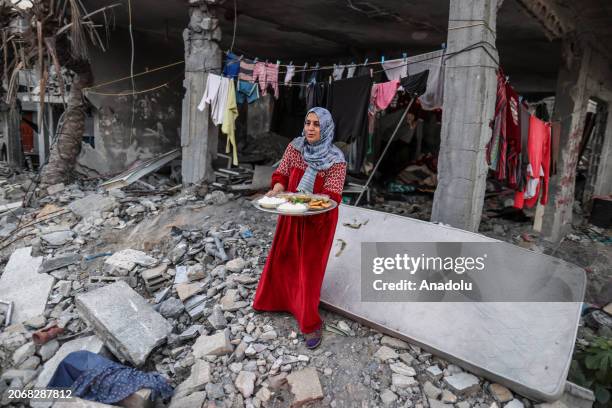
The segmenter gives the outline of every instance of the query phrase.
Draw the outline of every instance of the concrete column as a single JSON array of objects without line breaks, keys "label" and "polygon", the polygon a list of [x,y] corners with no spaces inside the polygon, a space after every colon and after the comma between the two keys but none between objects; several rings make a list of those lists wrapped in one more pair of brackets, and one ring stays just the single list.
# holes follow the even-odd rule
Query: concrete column
[{"label": "concrete column", "polygon": [[186,90],[182,106],[181,142],[182,150],[182,177],[184,185],[206,181],[212,181],[214,177],[212,165],[212,160],[216,157],[218,141],[218,127],[213,124],[210,117],[209,106],[202,112],[197,109],[205,89],[208,74],[211,70],[216,73],[220,73],[222,54],[218,44],[221,38],[221,32],[218,21],[214,16],[208,5],[217,2],[214,0],[209,1],[191,2],[189,23],[183,34],[185,49],[185,79],[183,84]]},{"label": "concrete column", "polygon": [[573,209],[576,171],[581,139],[583,134],[589,97],[587,89],[588,69],[592,51],[587,44],[581,44],[572,37],[563,41],[563,57],[558,78],[554,112],[551,120],[561,122],[560,150],[557,167],[557,174],[550,179],[549,186],[549,201],[545,209],[542,233],[545,239],[555,242],[562,238],[571,226]]},{"label": "concrete column", "polygon": [[478,230],[484,199],[487,171],[485,148],[493,133],[488,123],[493,119],[496,94],[496,75],[498,55],[495,46],[496,17],[498,0],[452,0],[450,4],[447,53],[451,54],[478,43],[485,43],[482,48],[475,48],[446,58],[441,143],[438,164],[438,185],[435,193],[431,220],[440,222],[471,231]]},{"label": "concrete column", "polygon": [[608,114],[606,120],[606,127],[604,139],[600,157],[600,160],[597,177],[594,190],[594,195],[605,195],[612,194],[612,106],[608,102]]}]

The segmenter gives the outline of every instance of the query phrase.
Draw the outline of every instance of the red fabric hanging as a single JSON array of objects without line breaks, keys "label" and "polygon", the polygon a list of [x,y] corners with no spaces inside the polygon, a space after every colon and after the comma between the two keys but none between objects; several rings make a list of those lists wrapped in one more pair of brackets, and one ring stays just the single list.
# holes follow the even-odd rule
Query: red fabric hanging
[{"label": "red fabric hanging", "polygon": [[[318,310],[321,288],[338,219],[338,208],[323,214],[303,217],[280,216],[271,248],[255,294],[253,309],[261,311],[289,311],[295,317],[302,333],[310,333],[320,328],[322,322]],[[289,144],[278,168],[272,175],[271,187],[280,182],[288,192],[295,192],[307,166],[300,152]],[[336,163],[327,170],[319,172],[315,180],[314,193],[328,194],[333,200],[340,202],[346,171],[346,163]]]},{"label": "red fabric hanging", "polygon": [[524,198],[528,188],[528,185],[524,191],[517,191],[515,194],[515,200],[514,207],[522,209],[524,205],[530,208],[536,204],[539,198],[542,205],[548,204],[548,186],[550,173],[551,143],[551,125],[531,115],[529,125],[528,153],[529,157],[530,173],[528,170],[527,184],[533,183],[538,180],[534,195],[529,198]]}]

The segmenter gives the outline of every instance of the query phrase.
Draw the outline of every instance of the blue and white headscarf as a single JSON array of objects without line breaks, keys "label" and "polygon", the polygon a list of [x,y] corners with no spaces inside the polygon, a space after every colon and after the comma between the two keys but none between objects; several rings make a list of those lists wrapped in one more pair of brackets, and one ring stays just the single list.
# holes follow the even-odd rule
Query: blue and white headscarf
[{"label": "blue and white headscarf", "polygon": [[296,138],[291,142],[292,146],[302,153],[304,159],[307,164],[307,168],[297,188],[298,191],[312,193],[314,188],[315,179],[318,172],[329,169],[334,163],[343,163],[346,161],[344,155],[340,149],[333,145],[333,141],[335,130],[335,126],[330,112],[326,109],[319,107],[313,107],[307,113],[306,118],[309,113],[314,113],[318,116],[320,127],[320,139],[317,143],[310,144],[307,140],[303,131],[301,136]]}]

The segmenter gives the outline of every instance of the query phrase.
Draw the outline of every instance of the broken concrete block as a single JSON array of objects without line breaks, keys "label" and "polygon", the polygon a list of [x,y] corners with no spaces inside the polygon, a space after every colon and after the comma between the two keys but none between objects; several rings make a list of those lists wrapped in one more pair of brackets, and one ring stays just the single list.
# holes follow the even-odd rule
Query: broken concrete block
[{"label": "broken concrete block", "polygon": [[178,265],[176,268],[175,272],[174,281],[174,285],[184,284],[189,282],[189,280],[187,274],[187,270],[188,272],[187,266],[183,265]]},{"label": "broken concrete block", "polygon": [[446,404],[441,401],[436,400],[429,398],[428,399],[429,407],[432,408],[453,408],[453,405],[449,404]]},{"label": "broken concrete block", "polygon": [[287,377],[287,382],[289,383],[294,399],[291,405],[293,407],[301,406],[311,401],[318,400],[324,398],[323,393],[316,369],[310,367],[305,369],[291,373]]},{"label": "broken concrete block", "polygon": [[9,301],[13,302],[13,313],[11,323],[20,323],[44,313],[49,294],[53,286],[54,278],[45,274],[37,274],[43,259],[43,257],[31,257],[32,247],[24,247],[14,251],[9,260],[0,279],[0,299],[4,301]]},{"label": "broken concrete block", "polygon": [[39,270],[40,273],[48,273],[55,270],[80,262],[82,258],[80,254],[70,254],[66,255],[62,255],[51,258],[45,259],[42,264]]},{"label": "broken concrete block", "polygon": [[168,408],[187,408],[202,407],[206,399],[206,392],[200,391],[202,392],[196,392],[188,396],[184,397],[173,397],[170,404]]},{"label": "broken concrete block", "polygon": [[65,185],[62,183],[58,183],[48,187],[47,190],[48,195],[53,195],[62,191],[65,189]]},{"label": "broken concrete block", "polygon": [[62,345],[52,358],[49,359],[44,365],[43,369],[36,382],[36,387],[42,388],[46,388],[60,362],[69,354],[75,351],[86,350],[98,354],[106,354],[104,344],[96,335],[71,340]]},{"label": "broken concrete block", "polygon": [[443,390],[442,392],[442,396],[441,398],[442,402],[446,403],[453,404],[457,402],[457,396],[448,390]]},{"label": "broken concrete block", "polygon": [[406,342],[389,336],[383,336],[381,340],[381,344],[384,345],[388,346],[394,349],[403,350],[408,350],[410,345]]},{"label": "broken concrete block", "polygon": [[443,377],[443,371],[436,365],[427,368],[426,371],[427,376],[433,381],[436,381]]},{"label": "broken concrete block", "polygon": [[398,388],[405,388],[413,386],[418,384],[418,383],[413,377],[409,377],[404,375],[394,373],[393,375],[392,373],[392,385],[393,385]]},{"label": "broken concrete block", "polygon": [[146,289],[151,293],[160,289],[163,285],[166,280],[165,274],[169,264],[163,263],[158,266],[144,271],[141,274],[141,275],[145,283]]},{"label": "broken concrete block", "polygon": [[383,361],[385,361],[398,358],[398,354],[392,349],[387,346],[383,346],[379,348],[379,350],[373,356]]},{"label": "broken concrete block", "polygon": [[32,341],[23,345],[16,350],[13,354],[13,365],[19,365],[35,353],[36,347]]},{"label": "broken concrete block", "polygon": [[415,369],[403,363],[399,362],[400,363],[395,363],[390,365],[390,368],[392,372],[409,377],[416,376],[416,373]]},{"label": "broken concrete block", "polygon": [[100,194],[91,194],[83,198],[74,201],[68,205],[68,209],[82,218],[96,217],[100,217],[102,212],[111,211],[117,204],[114,198],[105,196]]},{"label": "broken concrete block", "polygon": [[423,390],[426,396],[433,399],[437,399],[440,395],[442,391],[441,389],[433,385],[430,381],[426,381],[423,387]]},{"label": "broken concrete block", "polygon": [[380,395],[381,400],[384,406],[389,406],[393,405],[396,400],[397,402],[398,396],[394,392],[388,389],[385,389]]},{"label": "broken concrete block", "polygon": [[31,318],[23,322],[24,326],[25,326],[32,329],[39,329],[45,326],[46,322],[46,318],[42,315],[38,315]]},{"label": "broken concrete block", "polygon": [[53,339],[40,347],[37,353],[41,358],[43,362],[48,360],[57,352],[59,348],[59,344],[58,340],[54,339]]},{"label": "broken concrete block", "polygon": [[123,362],[128,361],[137,366],[141,366],[154,348],[165,342],[168,335],[172,330],[172,325],[158,313],[137,293],[124,282],[117,282],[110,285],[76,296],[76,304],[81,316],[92,325],[99,336],[104,339],[111,351]]},{"label": "broken concrete block", "polygon": [[61,246],[73,240],[74,234],[71,230],[65,230],[63,231],[56,231],[47,233],[41,236],[41,239],[49,245],[54,246]]},{"label": "broken concrete block", "polygon": [[446,383],[452,390],[454,392],[460,395],[471,395],[475,393],[479,390],[479,382],[478,378],[471,374],[463,372],[464,373],[455,374],[447,377],[446,376],[444,380]]},{"label": "broken concrete block", "polygon": [[193,296],[203,291],[203,286],[199,283],[184,283],[174,286],[180,299],[184,302]]},{"label": "broken concrete block", "polygon": [[513,399],[512,392],[507,388],[497,383],[493,383],[489,385],[489,390],[494,399],[498,402],[503,403],[507,402]]},{"label": "broken concrete block", "polygon": [[513,399],[504,406],[504,408],[524,408],[524,405],[521,401],[517,399]]},{"label": "broken concrete block", "polygon": [[229,330],[226,329],[209,336],[200,336],[192,346],[193,354],[196,358],[203,358],[208,355],[221,355],[233,352],[233,347],[230,341],[229,334]]},{"label": "broken concrete block", "polygon": [[211,378],[211,371],[210,364],[204,360],[198,359],[192,367],[190,376],[177,387],[175,391],[175,396],[179,397],[189,395],[197,391],[201,391],[205,389],[206,384],[210,382]]},{"label": "broken concrete block", "polygon": [[249,398],[253,394],[255,381],[257,377],[254,372],[245,371],[241,371],[238,375],[234,383],[236,387],[241,393],[245,398]]},{"label": "broken concrete block", "polygon": [[138,265],[146,267],[150,267],[156,264],[157,260],[149,256],[145,253],[141,251],[130,249],[125,249],[114,254],[106,259],[104,263],[106,272],[110,274],[116,274],[125,276]]},{"label": "broken concrete block", "polygon": [[242,258],[236,258],[232,260],[231,260],[226,263],[225,268],[229,271],[233,273],[237,273],[242,272],[242,271],[246,266],[246,261]]},{"label": "broken concrete block", "polygon": [[190,265],[187,269],[187,276],[189,280],[190,281],[194,281],[204,279],[206,276],[206,270],[202,264],[196,264],[194,265]]},{"label": "broken concrete block", "polygon": [[167,318],[171,318],[179,316],[184,310],[184,305],[179,299],[175,298],[170,298],[160,303],[159,311],[161,315]]},{"label": "broken concrete block", "polygon": [[5,371],[0,375],[0,381],[7,383],[11,383],[15,379],[19,380],[23,385],[27,384],[36,377],[37,371],[29,369],[23,370],[25,369],[9,369]]}]

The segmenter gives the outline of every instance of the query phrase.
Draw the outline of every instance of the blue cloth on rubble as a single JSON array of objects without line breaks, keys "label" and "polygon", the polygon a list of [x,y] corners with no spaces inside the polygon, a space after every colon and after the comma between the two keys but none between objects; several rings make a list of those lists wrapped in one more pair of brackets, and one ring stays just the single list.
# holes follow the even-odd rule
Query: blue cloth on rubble
[{"label": "blue cloth on rubble", "polygon": [[238,80],[238,84],[236,90],[236,100],[239,105],[245,102],[251,103],[260,98],[259,89],[257,83],[253,83],[246,81]]},{"label": "blue cloth on rubble", "polygon": [[164,377],[157,373],[146,373],[109,360],[97,354],[87,351],[77,351],[69,354],[60,363],[48,385],[49,388],[72,388],[74,396],[89,400],[107,404],[111,404],[121,401],[140,389],[146,388],[151,390],[151,399],[155,401],[159,396],[163,399],[169,398],[174,392]]}]

